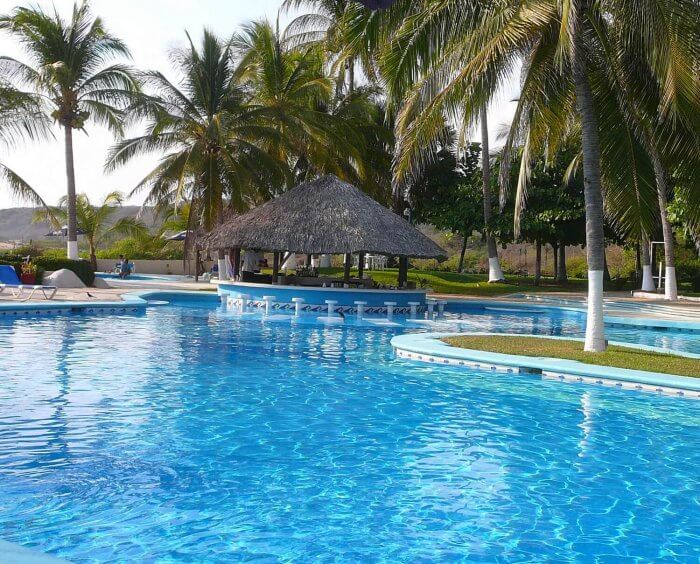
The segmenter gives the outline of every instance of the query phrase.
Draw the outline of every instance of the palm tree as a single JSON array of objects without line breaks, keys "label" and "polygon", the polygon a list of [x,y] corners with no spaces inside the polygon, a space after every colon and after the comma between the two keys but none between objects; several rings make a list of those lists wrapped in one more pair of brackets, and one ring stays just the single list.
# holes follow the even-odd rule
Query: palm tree
[{"label": "palm tree", "polygon": [[28,64],[9,57],[0,57],[0,72],[10,80],[15,81],[32,89],[41,96],[51,116],[64,129],[68,217],[68,257],[75,260],[78,256],[76,222],[76,188],[73,147],[73,129],[82,130],[90,119],[120,135],[122,131],[122,109],[139,90],[130,68],[122,64],[106,64],[117,56],[129,57],[129,52],[125,44],[107,31],[99,17],[92,19],[87,2],[74,5],[71,21],[64,21],[57,12],[49,14],[37,8],[16,8],[11,14],[0,17],[0,28],[19,40],[31,60]]},{"label": "palm tree", "polygon": [[[111,221],[114,215],[122,204],[124,197],[120,192],[112,192],[105,197],[99,206],[93,206],[86,194],[79,194],[76,198],[76,210],[77,228],[81,233],[88,245],[89,257],[93,269],[97,270],[97,262],[96,253],[99,246],[106,238],[116,235],[124,235],[132,237],[143,237],[148,235],[148,229],[143,223],[135,218],[129,217],[121,218],[115,222]],[[68,199],[65,195],[59,202],[58,206],[35,212],[35,222],[49,222],[55,225],[62,225],[67,219],[69,214],[67,209]]]},{"label": "palm tree", "polygon": [[[516,144],[523,143],[523,181],[517,185],[523,201],[527,185],[527,165],[536,152],[551,152],[556,143],[546,143],[548,137],[564,139],[563,133],[577,129],[581,140],[586,210],[587,255],[589,274],[588,312],[585,351],[605,350],[602,291],[604,264],[603,218],[604,214],[601,153],[601,122],[594,103],[594,72],[598,30],[602,27],[619,29],[627,51],[636,51],[649,58],[657,84],[667,89],[660,99],[675,99],[673,89],[683,93],[686,100],[693,100],[694,81],[684,71],[676,81],[671,72],[679,69],[677,53],[685,54],[697,47],[697,41],[679,41],[655,56],[657,38],[667,32],[660,22],[669,20],[675,25],[684,18],[697,27],[697,15],[684,0],[670,0],[661,4],[611,0],[605,2],[540,0],[524,3],[517,1],[486,2],[447,0],[443,2],[401,2],[387,13],[386,19],[395,21],[401,11],[413,13],[395,31],[378,33],[370,29],[369,37],[390,40],[379,55],[379,64],[386,78],[390,94],[402,100],[399,120],[400,145],[395,171],[399,181],[413,173],[440,142],[441,123],[445,115],[465,128],[473,122],[513,67],[520,62],[524,64],[521,96],[504,154],[505,163]],[[575,108],[576,124],[570,123],[571,108]],[[674,104],[669,104],[665,113],[674,114]],[[698,61],[693,54],[689,61]]]},{"label": "palm tree", "polygon": [[[154,205],[162,210],[188,202],[199,213],[190,215],[191,228],[202,227],[208,231],[223,220],[226,204],[239,211],[258,201],[274,185],[284,184],[289,174],[286,161],[277,154],[268,152],[261,144],[269,146],[281,143],[279,131],[265,120],[265,113],[247,103],[248,94],[237,85],[230,43],[223,41],[205,29],[200,48],[196,48],[188,35],[189,46],[174,53],[173,59],[183,79],[180,85],[173,84],[158,70],[144,74],[144,86],[154,93],[144,97],[130,109],[133,119],[147,118],[148,122],[146,134],[119,142],[111,149],[105,168],[112,170],[139,156],[150,153],[165,154],[158,165],[133,189],[132,194],[148,190],[144,205]],[[219,252],[221,272],[225,272],[223,251]]]},{"label": "palm tree", "polygon": [[[40,101],[33,95],[18,91],[8,86],[0,85],[0,144],[9,147],[14,146],[19,139],[24,138],[34,139],[44,137],[47,132],[47,125],[41,112]],[[0,179],[9,189],[12,196],[18,199],[24,200],[36,205],[47,206],[42,198],[21,176],[0,162]]]}]

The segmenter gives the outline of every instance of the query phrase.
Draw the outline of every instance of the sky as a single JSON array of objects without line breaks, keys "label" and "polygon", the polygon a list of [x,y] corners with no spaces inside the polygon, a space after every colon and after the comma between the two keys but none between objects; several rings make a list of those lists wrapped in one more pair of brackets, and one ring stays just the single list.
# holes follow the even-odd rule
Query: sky
[{"label": "sky", "polygon": [[[205,26],[223,36],[228,36],[243,23],[264,18],[275,21],[282,0],[92,0],[90,4],[93,13],[101,17],[109,30],[127,43],[133,56],[131,64],[140,69],[158,69],[174,80],[168,55],[169,51],[184,44],[186,29],[196,42]],[[158,156],[141,158],[107,175],[103,169],[107,151],[114,141],[111,133],[92,123],[86,127],[87,134],[78,131],[74,135],[74,147],[77,191],[86,193],[94,201],[115,190],[127,193],[157,164]],[[55,139],[29,142],[10,148],[0,146],[0,162],[12,169],[30,183],[48,203],[55,204],[66,190],[63,138],[61,131],[55,128]],[[494,146],[496,133],[512,119],[515,85],[509,85],[489,111],[489,127]],[[68,17],[73,7],[73,0],[36,0],[19,3],[13,0],[0,0],[0,13],[5,14],[19,5],[36,5],[48,11],[56,7],[60,14]],[[0,32],[0,55],[26,60],[25,55],[13,39]],[[22,205],[19,201],[12,199],[0,183],[0,209]],[[279,18],[282,30],[294,15],[282,13]],[[135,196],[128,203],[141,204],[140,196]]]}]

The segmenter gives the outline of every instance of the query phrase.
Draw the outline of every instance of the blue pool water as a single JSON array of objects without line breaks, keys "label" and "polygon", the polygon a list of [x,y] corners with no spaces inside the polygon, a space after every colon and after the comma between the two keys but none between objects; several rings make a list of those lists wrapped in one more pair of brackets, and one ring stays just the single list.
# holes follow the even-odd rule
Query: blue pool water
[{"label": "blue pool water", "polygon": [[[650,561],[696,562],[700,556],[700,402],[629,391],[547,381],[530,376],[496,374],[408,363],[394,359],[388,343],[397,330],[246,321],[203,300],[193,303],[151,308],[140,314],[0,319],[0,538],[79,562],[130,561],[344,561],[355,562],[478,561]],[[575,332],[576,319],[562,315],[559,322],[502,312],[470,316],[463,312],[464,323]],[[637,341],[654,340],[653,332],[637,330],[631,337]]]}]

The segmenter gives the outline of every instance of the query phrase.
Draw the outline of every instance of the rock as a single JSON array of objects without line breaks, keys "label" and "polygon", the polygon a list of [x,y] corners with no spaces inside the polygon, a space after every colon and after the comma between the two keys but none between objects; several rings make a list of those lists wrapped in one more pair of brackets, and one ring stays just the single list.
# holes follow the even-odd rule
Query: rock
[{"label": "rock", "polygon": [[93,287],[100,289],[108,289],[113,287],[109,285],[109,284],[104,278],[96,277],[93,283]]},{"label": "rock", "polygon": [[85,284],[80,279],[73,271],[66,269],[61,269],[44,276],[42,284],[50,286],[54,286],[58,288],[84,288]]}]

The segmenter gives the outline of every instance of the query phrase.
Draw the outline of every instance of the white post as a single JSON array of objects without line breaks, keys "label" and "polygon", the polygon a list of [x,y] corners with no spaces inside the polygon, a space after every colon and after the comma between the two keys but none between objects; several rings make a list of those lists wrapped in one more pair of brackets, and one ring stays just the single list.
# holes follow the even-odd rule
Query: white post
[{"label": "white post", "polygon": [[601,352],[605,350],[607,345],[604,336],[603,286],[604,271],[594,271],[588,270],[588,300],[586,330],[586,336],[584,350],[588,352]]},{"label": "white post", "polygon": [[665,272],[666,274],[664,287],[665,289],[665,300],[677,300],[678,298],[676,276],[676,271],[675,267],[668,267],[667,265]]},{"label": "white post", "polygon": [[242,294],[241,293],[239,300],[241,313],[245,313],[247,309],[247,304],[249,297],[248,295]]},{"label": "white post", "polygon": [[658,289],[661,290],[663,286],[663,263],[662,260],[659,264],[659,274]]},{"label": "white post", "polygon": [[292,301],[295,305],[295,316],[299,316],[301,313],[304,302],[303,298],[294,297],[296,298],[292,298]]},{"label": "white post", "polygon": [[71,260],[79,260],[78,245],[78,241],[67,241],[67,258]]},{"label": "white post", "polygon": [[654,292],[656,288],[655,287],[653,277],[653,270],[651,264],[647,265],[643,265],[642,268],[643,270],[642,291],[649,292]]},{"label": "white post", "polygon": [[263,296],[263,300],[265,301],[265,315],[270,315],[270,312],[275,299],[275,296]]},{"label": "white post", "polygon": [[357,315],[358,319],[362,318],[364,314],[364,308],[367,304],[367,302],[365,301],[355,301],[354,303],[357,307]]},{"label": "white post", "polygon": [[334,316],[333,315],[336,304],[339,303],[335,300],[325,300],[326,305],[327,303],[328,309],[328,317]]},{"label": "white post", "polygon": [[416,319],[417,315],[417,307],[421,304],[418,302],[407,302],[410,307],[410,318],[412,319]]},{"label": "white post", "polygon": [[227,263],[225,258],[221,259],[217,259],[218,272],[218,276],[219,280],[226,280],[228,279],[227,272],[228,268],[227,267]]},{"label": "white post", "polygon": [[498,257],[492,257],[488,259],[489,265],[489,282],[493,282],[500,281],[505,279],[502,270],[500,266]]},{"label": "white post", "polygon": [[385,302],[385,304],[387,308],[387,319],[390,320],[393,318],[393,310],[396,305],[396,302]]}]

